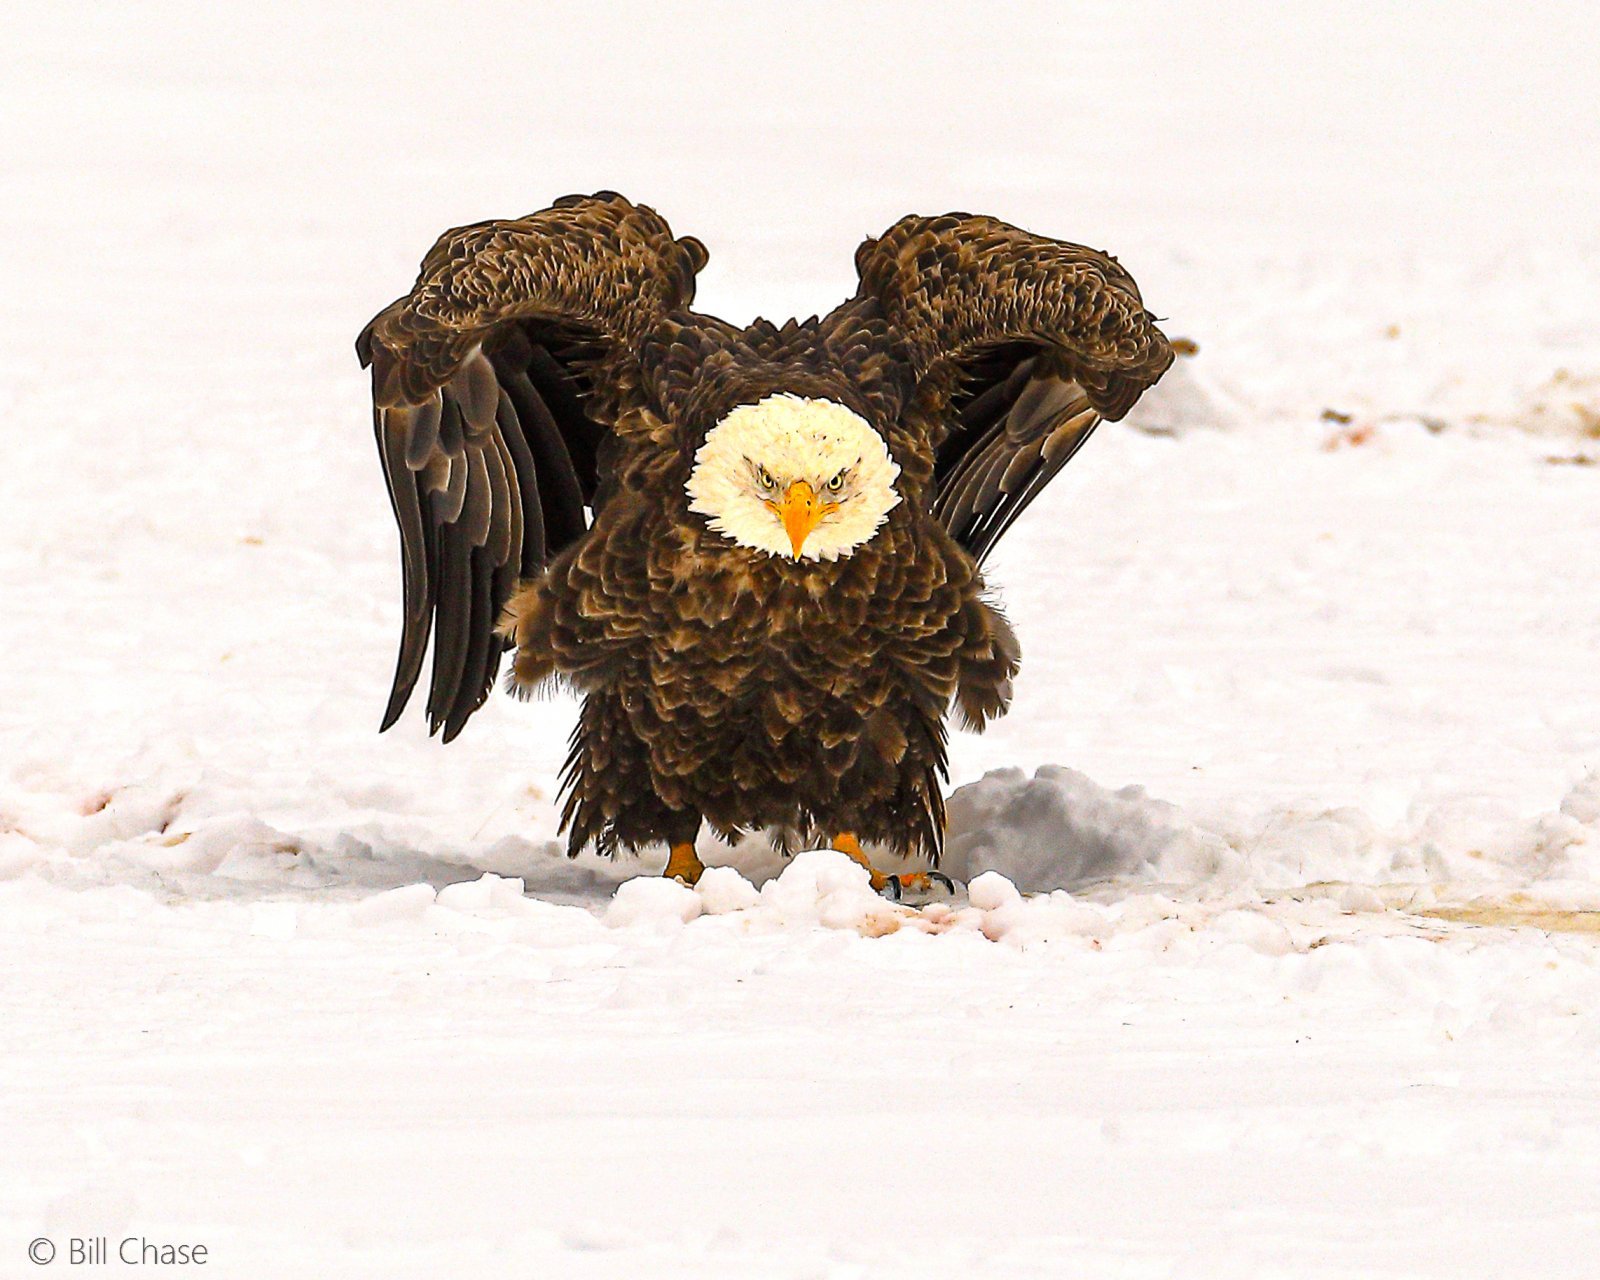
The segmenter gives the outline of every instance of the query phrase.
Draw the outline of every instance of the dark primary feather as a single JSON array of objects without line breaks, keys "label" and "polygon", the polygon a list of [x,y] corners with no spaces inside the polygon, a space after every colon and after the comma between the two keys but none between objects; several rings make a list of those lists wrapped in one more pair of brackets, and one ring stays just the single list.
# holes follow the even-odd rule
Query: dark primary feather
[{"label": "dark primary feather", "polygon": [[[419,676],[431,631],[433,639],[433,670],[428,689],[427,710],[431,729],[453,739],[492,687],[505,643],[493,634],[500,610],[523,574],[537,571],[547,553],[536,466],[511,398],[501,389],[497,363],[477,353],[462,371],[420,406],[401,405],[375,408],[376,431],[401,539],[404,604],[402,638],[393,687],[382,725],[386,729],[398,718]],[[543,428],[559,434],[560,428],[546,412]]]},{"label": "dark primary feather", "polygon": [[378,314],[357,339],[358,355],[372,370],[376,433],[401,541],[404,608],[402,639],[383,729],[395,723],[417,684],[431,633],[434,664],[426,695],[430,731],[453,739],[493,686],[506,643],[495,630],[519,579],[537,575],[549,559],[584,534],[598,486],[597,454],[606,429],[585,397],[588,366],[618,344],[636,344],[660,310],[687,304],[706,251],[698,242],[676,242],[656,214],[603,192],[599,197],[569,200],[524,220],[483,223],[445,233],[427,256],[413,292]]}]

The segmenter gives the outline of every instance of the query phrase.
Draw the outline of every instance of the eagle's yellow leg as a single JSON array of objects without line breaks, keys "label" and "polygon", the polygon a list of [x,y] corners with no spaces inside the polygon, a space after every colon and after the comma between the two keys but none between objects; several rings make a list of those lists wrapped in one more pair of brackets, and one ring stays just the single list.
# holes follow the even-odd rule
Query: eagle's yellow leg
[{"label": "eagle's yellow leg", "polygon": [[886,875],[875,867],[853,833],[845,832],[835,836],[831,844],[834,849],[844,853],[868,871],[872,890],[882,893],[887,887],[895,899],[899,899],[906,890],[927,890],[937,881],[948,891],[953,891],[954,886],[950,878],[938,872]]},{"label": "eagle's yellow leg", "polygon": [[873,891],[881,892],[888,884],[890,878],[877,869],[870,860],[854,834],[849,832],[836,835],[832,842],[833,849],[844,853],[868,871]]},{"label": "eagle's yellow leg", "polygon": [[674,878],[687,885],[692,886],[699,880],[705,869],[698,857],[693,842],[672,845],[668,863],[662,874],[666,878]]}]

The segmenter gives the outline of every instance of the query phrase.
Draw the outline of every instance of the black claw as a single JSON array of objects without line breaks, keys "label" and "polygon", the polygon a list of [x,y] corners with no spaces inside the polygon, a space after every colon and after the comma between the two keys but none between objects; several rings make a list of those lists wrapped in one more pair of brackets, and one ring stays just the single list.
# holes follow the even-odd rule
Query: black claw
[{"label": "black claw", "polygon": [[[900,875],[890,875],[885,878],[885,886],[879,893],[895,901],[902,901],[906,890],[906,885]],[[931,870],[925,873],[913,873],[912,879],[926,878],[929,882],[939,883],[951,896],[955,894],[955,882],[947,875],[941,872]]]}]

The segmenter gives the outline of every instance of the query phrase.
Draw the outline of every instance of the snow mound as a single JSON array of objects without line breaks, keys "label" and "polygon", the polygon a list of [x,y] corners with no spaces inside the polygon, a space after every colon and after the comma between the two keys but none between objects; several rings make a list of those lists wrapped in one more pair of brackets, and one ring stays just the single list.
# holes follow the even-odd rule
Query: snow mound
[{"label": "snow mound", "polygon": [[606,923],[615,927],[640,926],[663,930],[686,924],[702,913],[701,901],[694,890],[675,880],[657,876],[641,876],[627,881],[619,886],[606,913]]},{"label": "snow mound", "polygon": [[[960,912],[952,904],[936,903],[922,910],[885,899],[871,888],[867,871],[845,855],[829,848],[798,852],[779,873],[758,889],[731,867],[709,867],[694,889],[658,876],[642,876],[620,884],[603,918],[608,926],[667,933],[696,921],[698,927],[732,928],[745,933],[806,932],[816,929],[852,931],[865,936],[883,936],[907,927],[923,932],[942,932],[953,917],[964,914],[968,928],[980,929],[982,912]],[[996,892],[1008,904],[1022,899],[1014,887]]]},{"label": "snow mound", "polygon": [[[1354,905],[1344,897],[1320,896],[1269,900],[1246,893],[1214,901],[1185,900],[1162,893],[1132,893],[1099,902],[1062,890],[1027,895],[999,871],[984,871],[972,881],[965,898],[933,901],[921,906],[887,900],[871,890],[865,870],[839,852],[822,848],[798,854],[780,874],[757,889],[731,868],[711,868],[695,889],[658,877],[640,877],[620,885],[604,916],[606,925],[641,936],[689,933],[701,941],[718,931],[744,937],[803,934],[818,930],[858,934],[865,938],[961,935],[1022,949],[1053,943],[1081,950],[1122,950],[1177,955],[1233,948],[1269,958],[1307,952],[1352,929],[1353,910],[1385,911],[1382,901]],[[1417,932],[1420,924],[1394,915],[1379,925],[1369,918],[1363,926],[1375,934]]]},{"label": "snow mound", "polygon": [[865,933],[891,932],[915,912],[884,899],[871,889],[866,870],[841,853],[831,850],[812,850],[796,854],[779,875],[767,881],[759,890],[732,867],[709,867],[693,889],[659,876],[641,876],[620,885],[605,913],[605,923],[614,927],[642,927],[667,932],[704,915],[742,918],[742,926],[766,930],[823,928],[852,929]]},{"label": "snow mound", "polygon": [[524,882],[520,879],[485,873],[475,880],[456,882],[445,886],[437,892],[436,900],[439,906],[463,913],[514,911],[523,905],[526,890]]},{"label": "snow mound", "polygon": [[714,915],[747,909],[758,901],[759,893],[751,883],[732,866],[708,867],[695,887],[702,912]]},{"label": "snow mound", "polygon": [[1140,786],[1110,792],[1076,770],[1044,765],[1030,778],[1015,767],[993,771],[979,781],[957,790],[948,801],[949,827],[943,868],[957,879],[968,880],[996,870],[1025,891],[1044,891],[1118,876],[1190,883],[1210,879],[1224,886],[1242,877],[1242,862],[1223,838],[1194,826],[1176,806],[1150,798]]},{"label": "snow mound", "polygon": [[1528,893],[1581,910],[1600,900],[1600,772],[1591,771],[1570,789],[1555,810],[1529,815],[1509,804],[1482,797],[1451,797],[1415,807],[1399,822],[1384,826],[1356,807],[1281,806],[1246,817],[1222,814],[1201,820],[1135,786],[1110,791],[1076,770],[1043,765],[1031,778],[1015,767],[996,770],[951,795],[944,869],[957,879],[978,883],[987,872],[998,872],[1025,894],[1096,887],[1123,892],[1147,884],[1210,899],[1242,892],[1268,893],[1327,883],[1425,886],[1442,897],[1465,902],[1489,894]]}]

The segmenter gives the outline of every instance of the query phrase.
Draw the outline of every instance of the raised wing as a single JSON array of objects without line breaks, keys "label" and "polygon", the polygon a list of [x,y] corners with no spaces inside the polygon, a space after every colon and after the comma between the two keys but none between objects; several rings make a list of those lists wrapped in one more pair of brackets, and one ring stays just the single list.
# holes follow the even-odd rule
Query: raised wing
[{"label": "raised wing", "polygon": [[357,354],[372,373],[375,430],[401,543],[405,617],[396,671],[382,729],[395,723],[418,681],[431,632],[433,661],[427,704],[430,730],[452,740],[491,690],[505,645],[495,626],[519,579],[533,576],[585,530],[602,481],[600,453],[614,395],[595,381],[623,368],[661,316],[689,305],[706,250],[694,239],[675,240],[663,218],[610,192],[570,198],[528,218],[477,224],[447,232],[426,256],[414,290],[376,316],[357,339]]},{"label": "raised wing", "polygon": [[1133,279],[1112,257],[1094,250],[1033,235],[992,218],[955,214],[934,218],[908,217],[860,247],[856,260],[862,284],[856,300],[872,300],[902,340],[921,403],[939,415],[943,427],[935,440],[934,513],[979,563],[1048,481],[1063,467],[1102,419],[1120,419],[1172,363],[1172,349],[1143,304]]}]

